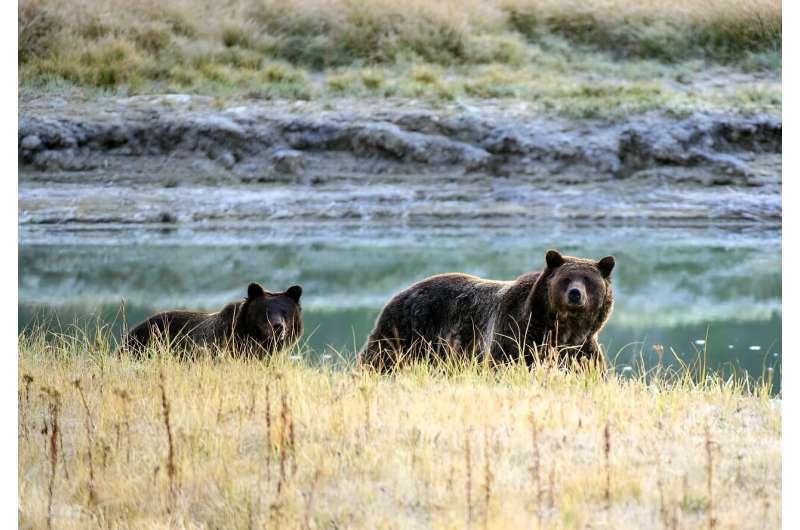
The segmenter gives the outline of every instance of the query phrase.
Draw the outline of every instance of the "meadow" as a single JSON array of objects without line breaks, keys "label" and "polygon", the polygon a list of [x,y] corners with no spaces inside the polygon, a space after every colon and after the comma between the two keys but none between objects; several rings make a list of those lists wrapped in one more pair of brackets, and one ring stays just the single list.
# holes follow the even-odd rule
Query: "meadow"
[{"label": "meadow", "polygon": [[638,2],[623,0],[560,1],[554,0],[429,1],[347,0],[234,0],[229,2],[86,0],[22,0],[19,5],[19,52],[20,84],[22,96],[46,93],[100,93],[131,94],[177,92],[270,99],[417,98],[440,103],[456,100],[505,99],[528,102],[547,112],[594,116],[609,108],[625,114],[663,108],[679,113],[700,107],[745,110],[779,110],[780,87],[771,82],[781,67],[781,3],[777,0]]},{"label": "meadow", "polygon": [[532,371],[521,365],[493,368],[468,361],[408,366],[388,375],[377,375],[337,356],[315,360],[303,348],[265,361],[234,359],[208,352],[192,362],[179,362],[162,346],[154,349],[152,358],[141,362],[115,356],[111,341],[84,333],[48,334],[33,329],[19,337],[19,528],[584,528],[779,528],[781,499],[781,406],[769,397],[768,381],[737,376],[725,377],[706,371],[701,354],[696,363],[604,376],[598,369],[566,370],[553,361],[543,361]]},{"label": "meadow", "polygon": [[[493,174],[457,190],[460,180],[395,179],[381,184],[378,170],[366,169],[375,196],[352,192],[370,187],[343,181],[335,160],[324,179],[287,184],[230,179],[230,168],[212,170],[227,177],[219,187],[194,180],[158,180],[140,190],[140,178],[170,174],[174,151],[154,171],[135,157],[123,158],[134,176],[96,167],[103,183],[96,195],[88,173],[28,168],[21,173],[18,375],[18,524],[20,528],[709,528],[776,528],[781,526],[781,454],[780,328],[780,203],[779,152],[760,153],[757,140],[744,154],[763,155],[769,187],[712,187],[665,180],[655,188],[618,177],[602,184],[625,223],[616,224],[605,202],[586,226],[568,224],[574,196],[607,197],[571,182],[553,192],[537,180],[508,182]],[[19,0],[19,116],[39,120],[71,108],[90,124],[126,114],[138,95],[173,93],[209,96],[199,109],[240,109],[238,100],[275,100],[274,108],[304,116],[334,110],[356,114],[365,109],[432,108],[471,120],[494,108],[579,119],[615,117],[655,111],[674,116],[720,112],[781,114],[781,2],[777,0],[640,1],[626,0],[289,0]],[[387,294],[427,273],[466,269],[487,277],[514,277],[544,242],[622,256],[614,348],[627,367],[570,369],[554,361],[494,367],[470,361],[410,365],[384,376],[359,366],[342,345],[362,339]],[[116,356],[111,329],[42,328],[30,323],[45,308],[67,320],[129,300],[138,319],[158,306],[212,309],[239,293],[243,279],[266,275],[277,285],[300,282],[309,293],[307,342],[292,351],[259,362],[206,351],[183,363],[162,344],[145,361]],[[103,211],[112,195],[147,213],[169,211],[169,225],[142,215],[120,225]],[[512,213],[491,224],[471,215],[488,203]],[[230,204],[256,204],[271,217],[233,217]],[[711,341],[716,346],[687,362],[686,348]],[[214,199],[206,218],[189,191]],[[518,221],[513,212],[542,209],[541,217]],[[625,343],[647,347],[637,364]],[[308,224],[281,224],[287,210]],[[181,216],[173,216],[173,188],[181,197]],[[214,194],[225,190],[241,203],[218,201]],[[734,373],[708,369],[731,360]],[[763,363],[762,373],[744,374],[742,370]],[[727,150],[708,163],[733,159]]]}]

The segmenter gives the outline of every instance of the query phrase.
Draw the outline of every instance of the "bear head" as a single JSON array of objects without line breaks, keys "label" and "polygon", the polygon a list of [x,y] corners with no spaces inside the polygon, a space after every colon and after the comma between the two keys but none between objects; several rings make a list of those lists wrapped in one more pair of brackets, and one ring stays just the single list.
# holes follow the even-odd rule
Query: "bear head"
[{"label": "bear head", "polygon": [[285,291],[275,293],[267,291],[260,285],[256,283],[251,283],[248,288],[247,298],[241,305],[236,324],[237,334],[252,340],[269,352],[275,352],[285,349],[294,345],[302,334],[303,328],[300,301],[302,293],[302,288],[296,285],[289,288]]},{"label": "bear head", "polygon": [[547,304],[550,311],[559,315],[562,319],[595,320],[593,317],[607,313],[613,300],[611,290],[610,276],[615,264],[615,258],[609,255],[598,261],[565,256],[554,250],[549,250],[546,255],[548,283]]}]

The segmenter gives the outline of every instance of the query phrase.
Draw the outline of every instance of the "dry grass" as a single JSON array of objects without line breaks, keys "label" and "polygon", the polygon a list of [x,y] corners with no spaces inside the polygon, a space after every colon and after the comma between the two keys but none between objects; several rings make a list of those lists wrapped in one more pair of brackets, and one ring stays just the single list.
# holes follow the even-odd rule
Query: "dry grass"
[{"label": "dry grass", "polygon": [[[209,528],[407,528],[411,527],[564,528],[699,528],[712,521],[716,528],[779,528],[781,495],[781,416],[763,387],[709,375],[700,381],[686,373],[629,380],[602,377],[598,372],[575,373],[544,364],[532,373],[518,365],[494,370],[471,363],[439,367],[416,365],[385,377],[345,364],[335,369],[280,355],[268,362],[206,358],[183,364],[162,355],[141,363],[114,357],[106,343],[37,334],[20,337],[19,494],[20,528],[46,527],[52,483],[52,528]],[[86,455],[93,454],[93,472]]]},{"label": "dry grass", "polygon": [[[379,96],[427,94],[446,100],[464,94],[474,97],[503,97],[505,89],[469,83],[475,64],[523,69],[529,81],[542,75],[601,72],[606,63],[647,60],[666,65],[697,58],[758,69],[780,69],[781,5],[779,0],[688,2],[634,2],[630,0],[593,0],[588,2],[545,0],[440,1],[340,0],[234,0],[227,2],[176,0],[21,0],[19,7],[19,75],[24,86],[71,85],[138,92],[181,91],[254,93],[263,97],[307,98],[359,88]],[[447,67],[449,79],[417,80],[413,67]],[[323,73],[331,83],[314,84],[316,73]],[[369,69],[376,66],[384,69],[377,73]]]}]

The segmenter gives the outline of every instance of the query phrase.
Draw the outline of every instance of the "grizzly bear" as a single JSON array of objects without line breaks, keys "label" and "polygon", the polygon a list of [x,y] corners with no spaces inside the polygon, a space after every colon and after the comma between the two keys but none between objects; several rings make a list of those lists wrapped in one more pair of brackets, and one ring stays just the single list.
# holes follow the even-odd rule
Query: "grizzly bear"
[{"label": "grizzly bear", "polygon": [[550,249],[546,254],[546,268],[542,271],[523,274],[513,281],[495,281],[460,273],[449,273],[433,276],[416,283],[393,297],[382,310],[364,347],[359,355],[362,362],[381,371],[391,370],[399,360],[418,360],[443,359],[453,355],[473,355],[483,360],[488,355],[496,364],[522,358],[530,367],[536,356],[552,347],[556,348],[560,356],[605,362],[597,335],[610,317],[613,307],[613,297],[610,276],[616,262],[612,255],[598,261],[566,256]]},{"label": "grizzly bear", "polygon": [[122,349],[135,354],[141,354],[152,339],[159,338],[176,350],[186,352],[193,347],[202,346],[216,347],[235,354],[243,354],[262,358],[269,354],[287,349],[296,344],[303,332],[303,323],[299,301],[302,293],[301,287],[295,285],[283,292],[271,293],[258,284],[253,282],[248,288],[246,299],[228,304],[220,312],[206,313],[183,311],[172,311],[156,314],[132,329],[125,335]]}]

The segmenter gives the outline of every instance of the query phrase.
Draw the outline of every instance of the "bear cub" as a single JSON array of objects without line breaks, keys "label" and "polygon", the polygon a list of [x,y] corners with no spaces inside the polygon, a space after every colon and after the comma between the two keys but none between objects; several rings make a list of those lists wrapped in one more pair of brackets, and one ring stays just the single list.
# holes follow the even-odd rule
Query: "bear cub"
[{"label": "bear cub", "polygon": [[512,281],[495,281],[460,273],[449,273],[433,276],[416,283],[393,297],[382,310],[360,355],[361,361],[381,371],[390,370],[401,360],[429,360],[432,355],[441,359],[454,355],[475,356],[482,360],[488,354],[497,364],[521,358],[531,366],[537,353],[541,354],[544,346],[556,347],[562,356],[605,362],[597,336],[608,320],[613,309],[613,295],[610,276],[615,264],[614,256],[604,257],[598,261],[561,255],[556,249],[546,252],[546,267],[543,271],[526,273]]},{"label": "bear cub", "polygon": [[202,346],[217,347],[231,352],[250,355],[261,358],[294,346],[302,335],[303,329],[300,301],[302,290],[300,286],[293,286],[282,292],[268,292],[260,284],[252,283],[248,288],[246,299],[228,304],[221,311],[214,313],[179,311],[162,312],[153,316],[130,330],[123,339],[123,350],[140,355],[149,342],[156,338],[166,341],[175,349],[185,351],[193,347]]}]

